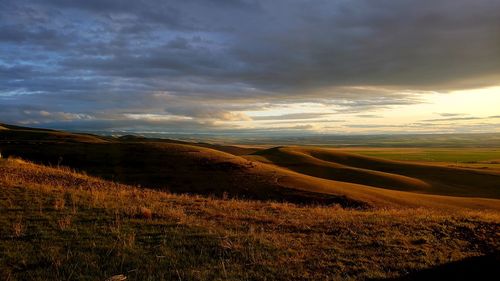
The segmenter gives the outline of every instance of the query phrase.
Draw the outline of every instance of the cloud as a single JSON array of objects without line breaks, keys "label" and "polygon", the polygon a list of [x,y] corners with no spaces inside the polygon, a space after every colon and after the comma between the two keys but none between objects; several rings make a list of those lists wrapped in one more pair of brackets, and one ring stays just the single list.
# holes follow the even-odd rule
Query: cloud
[{"label": "cloud", "polygon": [[[50,1],[7,0],[0,3],[0,104],[15,108],[0,112],[0,120],[16,123],[27,119],[21,108],[32,107],[52,114],[51,118],[75,126],[108,125],[113,119],[118,127],[126,113],[151,114],[167,114],[193,118],[202,123],[251,121],[243,111],[263,109],[281,104],[312,102],[334,107],[337,113],[361,113],[376,109],[421,103],[420,94],[430,91],[450,91],[455,89],[496,85],[500,79],[500,60],[496,59],[500,51],[500,19],[497,14],[500,9],[500,2],[491,0],[442,0],[427,2],[412,0],[390,1],[353,0],[343,1],[176,0],[170,1],[94,0]],[[92,116],[94,121],[70,119],[63,114]],[[299,116],[267,117],[289,119],[314,119],[306,112]],[[148,125],[138,120],[123,119],[140,127]],[[40,123],[50,120],[39,115]],[[167,98],[157,93],[169,93]],[[254,117],[259,121],[266,117]]]},{"label": "cloud", "polygon": [[451,121],[457,121],[472,120],[485,119],[485,117],[476,117],[473,116],[469,117],[453,117],[447,118],[429,119],[423,120],[421,121],[428,122],[434,122]]},{"label": "cloud", "polygon": [[347,124],[343,127],[358,129],[362,129],[366,133],[375,134],[391,132],[404,133],[413,133],[417,132],[424,133],[491,133],[499,133],[499,123],[477,122],[476,123],[464,124],[452,122],[453,123],[441,123],[437,125],[431,122],[430,123],[422,122],[413,122],[415,123],[399,124]]},{"label": "cloud", "polygon": [[127,131],[132,132],[137,131],[156,132],[175,133],[210,132],[217,131],[218,127],[213,122],[188,119],[173,119],[173,120],[157,118],[132,118],[124,116],[119,116],[119,118],[80,119],[76,119],[71,121],[67,120],[45,120],[39,123],[39,119],[28,119],[20,124],[47,127],[65,130],[76,130],[105,132],[118,131]]},{"label": "cloud", "polygon": [[[485,117],[471,116],[465,116],[467,114],[444,114],[446,115],[441,114],[441,116],[452,116],[447,118],[443,118],[427,119],[421,121],[426,122],[437,122],[456,121],[463,121],[476,120],[493,119],[500,118],[500,115],[489,116]],[[454,116],[458,116],[459,117],[452,117]],[[462,116],[464,117],[460,117],[460,116]]]},{"label": "cloud", "polygon": [[440,116],[445,117],[450,117],[463,116],[468,114],[460,113],[438,113]]},{"label": "cloud", "polygon": [[279,115],[259,116],[254,116],[253,115],[252,120],[298,120],[305,119],[314,119],[323,117],[333,114],[331,113],[323,113],[305,112],[303,113],[295,113]]},{"label": "cloud", "polygon": [[383,118],[383,116],[374,114],[359,114],[357,115],[356,116],[356,117],[365,118]]},{"label": "cloud", "polygon": [[405,126],[401,125],[382,124],[381,124],[347,124],[349,125],[345,125],[345,127],[354,128],[399,128],[406,127],[406,124]]}]

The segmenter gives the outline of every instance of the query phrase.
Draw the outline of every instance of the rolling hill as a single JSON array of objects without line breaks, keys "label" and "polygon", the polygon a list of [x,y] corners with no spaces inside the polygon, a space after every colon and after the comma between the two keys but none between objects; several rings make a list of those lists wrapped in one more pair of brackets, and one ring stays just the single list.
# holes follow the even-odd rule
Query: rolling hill
[{"label": "rolling hill", "polygon": [[20,142],[27,143],[66,143],[70,142],[85,143],[102,143],[109,142],[104,137],[88,134],[77,134],[53,130],[47,129],[33,128],[10,125],[0,123],[0,143],[16,143]]},{"label": "rolling hill", "polygon": [[[6,156],[15,156],[53,166],[67,166],[92,175],[122,183],[178,193],[184,193],[263,200],[268,200],[310,204],[338,204],[345,207],[363,208],[398,207],[467,208],[480,209],[500,209],[499,173],[385,160],[327,149],[299,147],[280,147],[258,150],[246,148],[240,151],[236,146],[223,146],[136,137],[115,138],[76,134],[55,131],[23,128],[3,125],[8,129],[0,131],[0,150]],[[253,154],[241,155],[245,150]],[[237,156],[224,151],[233,151]]]},{"label": "rolling hill", "polygon": [[389,189],[431,194],[492,198],[500,199],[500,172],[470,169],[456,168],[433,165],[388,160],[338,151],[333,149],[294,147],[277,147],[272,149],[262,150],[246,158],[274,164],[301,173],[317,177],[339,181],[356,183],[371,186]]},{"label": "rolling hill", "polygon": [[390,208],[359,210],[335,206],[299,205],[284,203],[213,198],[190,195],[176,195],[167,192],[129,186],[96,178],[67,169],[42,166],[16,159],[0,159],[0,274],[6,280],[108,280],[112,277],[130,280],[383,280],[390,278],[409,280],[438,280],[451,276],[459,280],[486,280],[498,273],[497,261],[500,242],[498,235],[500,221],[499,212],[458,209],[452,211],[417,208]]}]

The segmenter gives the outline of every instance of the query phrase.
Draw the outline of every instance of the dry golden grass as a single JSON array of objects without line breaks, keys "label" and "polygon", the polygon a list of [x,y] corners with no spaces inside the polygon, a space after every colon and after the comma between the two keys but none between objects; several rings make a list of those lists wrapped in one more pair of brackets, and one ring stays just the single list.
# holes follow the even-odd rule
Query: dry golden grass
[{"label": "dry golden grass", "polygon": [[[498,185],[500,174],[494,172],[392,161],[326,149],[307,147],[286,147],[263,150],[251,156],[237,156],[222,151],[238,154],[254,151],[258,148],[240,148],[233,146],[221,146],[205,144],[189,144],[181,142],[130,137],[119,139],[3,125],[10,130],[0,133],[3,154],[19,156],[26,159],[55,166],[66,165],[92,175],[121,183],[180,193],[186,193],[223,198],[238,198],[279,201],[306,204],[340,204],[344,207],[361,208],[401,207],[447,209],[454,210],[466,208],[481,210],[487,209],[500,210],[500,190]],[[59,206],[56,198],[54,202],[56,208],[74,208],[74,206]]]},{"label": "dry golden grass", "polygon": [[[250,156],[246,156],[248,159],[278,166],[294,172],[297,178],[308,176],[312,178],[329,180],[323,183],[321,190],[328,190],[327,182],[330,182],[330,192],[337,192],[356,200],[366,201],[367,198],[359,197],[358,191],[369,192],[373,203],[388,201],[395,203],[402,197],[406,198],[405,202],[412,206],[419,205],[426,207],[442,205],[475,208],[481,205],[485,208],[493,208],[498,209],[500,205],[498,201],[467,199],[466,197],[500,199],[500,174],[494,171],[487,171],[455,168],[415,163],[401,162],[353,154],[330,149],[303,147],[278,147],[258,152]],[[425,197],[414,193],[434,195],[461,196],[465,198],[452,199],[448,197],[431,196]],[[411,191],[412,193],[391,192],[390,190],[405,191]]]},{"label": "dry golden grass", "polygon": [[500,248],[500,213],[495,211],[465,209],[393,208],[379,208],[362,211],[342,208],[338,206],[303,206],[286,203],[218,199],[196,196],[180,195],[128,186],[91,177],[63,168],[58,169],[41,166],[20,160],[0,160],[0,204],[1,208],[0,249],[4,253],[0,260],[0,269],[7,280],[68,280],[104,280],[112,276],[122,274],[133,280],[351,280],[400,276],[412,271],[490,252]]},{"label": "dry golden grass", "polygon": [[21,221],[16,221],[18,222],[13,223],[12,229],[13,227],[13,233],[15,237],[19,237],[22,236],[24,228],[24,227]]}]

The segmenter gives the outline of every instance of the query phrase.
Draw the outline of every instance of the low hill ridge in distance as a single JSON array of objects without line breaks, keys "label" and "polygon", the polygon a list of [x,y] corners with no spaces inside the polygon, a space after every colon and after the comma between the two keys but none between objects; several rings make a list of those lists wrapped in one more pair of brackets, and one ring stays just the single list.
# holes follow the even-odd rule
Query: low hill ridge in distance
[{"label": "low hill ridge in distance", "polygon": [[47,129],[32,128],[3,124],[0,123],[0,127],[4,127],[4,130],[0,130],[0,144],[8,142],[30,142],[34,143],[57,142],[68,143],[68,142],[91,143],[103,143],[108,141],[105,137],[89,134],[79,134]]},{"label": "low hill ridge in distance", "polygon": [[[7,280],[105,280],[113,276],[122,275],[130,280],[363,280],[419,276],[419,270],[428,278],[437,279],[441,271],[461,260],[461,266],[477,267],[476,258],[490,259],[500,247],[500,239],[495,239],[500,228],[499,212],[466,210],[394,209],[390,208],[362,210],[344,209],[337,206],[306,206],[283,203],[210,198],[206,197],[181,195],[124,185],[77,173],[67,168],[51,168],[15,159],[0,159],[0,250],[0,271]],[[490,265],[481,267],[476,277],[485,280],[498,268]]]}]

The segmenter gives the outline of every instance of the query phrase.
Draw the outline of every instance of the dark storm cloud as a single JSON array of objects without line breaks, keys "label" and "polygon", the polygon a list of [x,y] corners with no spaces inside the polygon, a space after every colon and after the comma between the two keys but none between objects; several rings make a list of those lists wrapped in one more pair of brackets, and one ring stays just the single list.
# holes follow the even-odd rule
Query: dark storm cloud
[{"label": "dark storm cloud", "polygon": [[[5,110],[0,111],[0,120],[15,122],[34,120],[36,116],[27,117],[23,107],[36,107],[41,122],[60,119],[66,124],[102,126],[98,122],[120,125],[118,121],[126,113],[149,114],[169,114],[195,118],[199,122],[248,120],[248,116],[233,111],[250,110],[297,102],[313,102],[339,106],[339,112],[357,113],[379,107],[419,103],[418,92],[429,90],[446,91],[466,87],[488,86],[498,83],[500,68],[500,16],[500,2],[493,0],[449,0],[427,1],[405,0],[395,1],[383,0],[319,1],[195,0],[161,1],[47,0],[43,1],[5,0],[0,3],[0,104]],[[80,120],[77,116],[93,116],[94,121]],[[143,126],[140,121],[125,120]],[[103,114],[114,118],[106,119]]]}]

